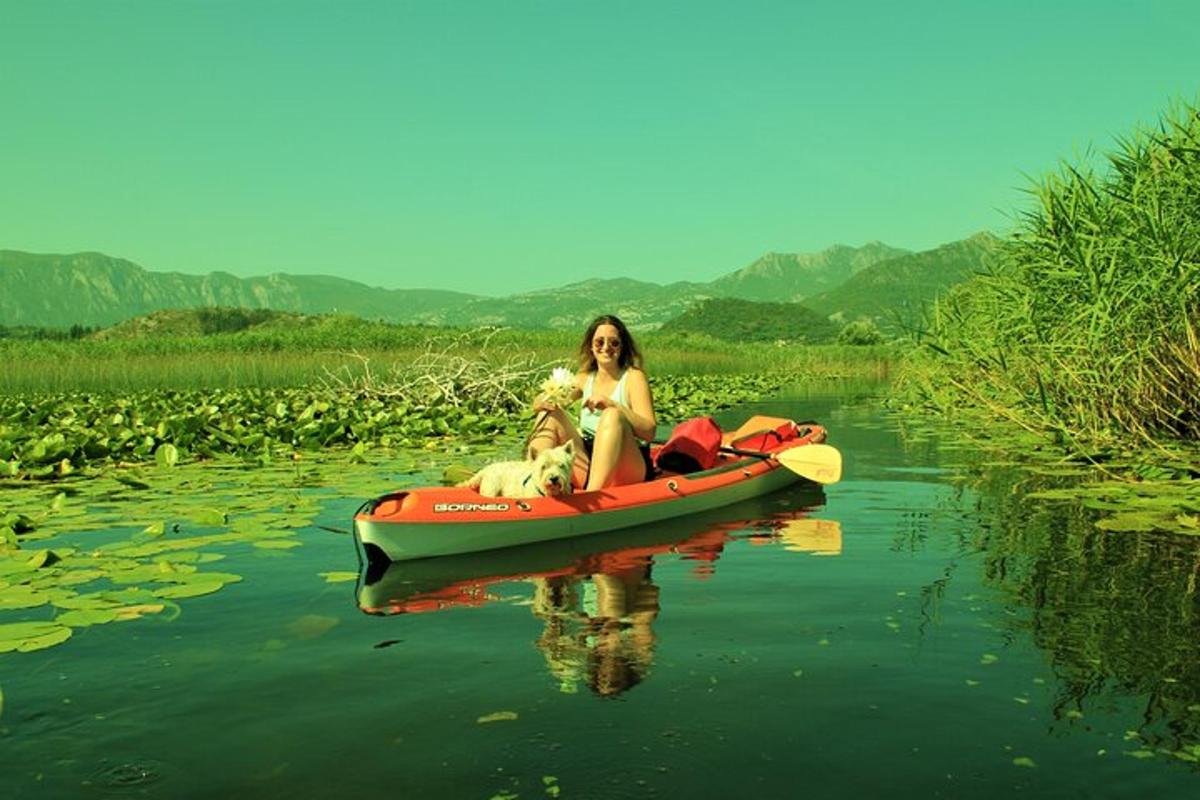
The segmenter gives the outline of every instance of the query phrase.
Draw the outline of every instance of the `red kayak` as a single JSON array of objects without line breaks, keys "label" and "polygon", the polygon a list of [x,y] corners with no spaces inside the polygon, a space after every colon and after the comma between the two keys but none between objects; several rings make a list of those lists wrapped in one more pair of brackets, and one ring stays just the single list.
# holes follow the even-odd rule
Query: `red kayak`
[{"label": "red kayak", "polygon": [[714,467],[689,474],[662,473],[655,480],[566,495],[528,498],[483,497],[473,489],[452,487],[424,487],[393,492],[365,503],[355,516],[355,534],[369,557],[398,561],[475,552],[633,527],[707,510],[771,492],[801,480],[832,484],[840,475],[840,456],[835,449],[823,444],[826,429],[816,424],[798,424],[786,419],[756,416],[724,436]]}]

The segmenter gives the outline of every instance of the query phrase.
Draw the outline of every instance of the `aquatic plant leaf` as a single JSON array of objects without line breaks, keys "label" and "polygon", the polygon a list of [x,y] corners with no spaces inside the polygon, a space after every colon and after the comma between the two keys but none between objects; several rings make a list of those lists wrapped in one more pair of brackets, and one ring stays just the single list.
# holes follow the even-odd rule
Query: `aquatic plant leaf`
[{"label": "aquatic plant leaf", "polygon": [[334,583],[352,581],[358,580],[358,572],[340,571],[331,571],[327,572],[317,573],[320,577],[324,578],[327,583]]},{"label": "aquatic plant leaf", "polygon": [[27,562],[30,567],[35,570],[54,565],[61,560],[60,556],[52,550],[43,549],[34,552],[30,557]]},{"label": "aquatic plant leaf", "polygon": [[111,608],[120,604],[104,597],[102,592],[91,593],[66,597],[52,601],[53,606],[60,609],[73,610],[93,610]]},{"label": "aquatic plant leaf", "polygon": [[[30,566],[27,558],[18,559],[11,557],[0,557],[0,577],[4,577],[33,572],[37,568]],[[14,555],[22,551],[17,551]]]},{"label": "aquatic plant leaf", "polygon": [[219,580],[213,581],[201,581],[171,585],[154,591],[155,595],[159,598],[168,599],[178,599],[201,596],[219,591],[227,583]]},{"label": "aquatic plant leaf", "polygon": [[30,586],[24,585],[18,585],[0,589],[0,610],[13,610],[33,608],[46,604],[50,598],[45,594]]},{"label": "aquatic plant leaf", "polygon": [[158,598],[155,593],[147,589],[142,589],[138,587],[130,587],[118,590],[110,590],[98,593],[102,597],[122,606],[157,602]]},{"label": "aquatic plant leaf", "polygon": [[[115,610],[116,618],[121,621],[136,619],[146,614],[156,614],[162,612],[167,606],[167,604],[161,603],[149,603],[122,607]],[[179,608],[176,604],[170,604],[178,613]]]},{"label": "aquatic plant leaf", "polygon": [[37,621],[0,624],[0,653],[11,652],[31,652],[60,644],[71,637],[71,629],[55,622]]},{"label": "aquatic plant leaf", "polygon": [[94,609],[75,609],[69,610],[55,617],[55,621],[61,624],[73,627],[88,627],[92,625],[109,623],[117,619],[117,612],[112,608],[96,608]]},{"label": "aquatic plant leaf", "polygon": [[482,716],[477,719],[477,723],[484,724],[501,721],[511,721],[519,718],[518,712],[510,711],[500,711]]},{"label": "aquatic plant leaf", "polygon": [[1016,766],[1031,768],[1036,768],[1036,763],[1032,758],[1021,756],[1013,759],[1012,763]]},{"label": "aquatic plant leaf", "polygon": [[272,539],[264,539],[253,542],[253,546],[261,549],[284,550],[302,546],[302,542],[288,539],[281,539],[276,538]]},{"label": "aquatic plant leaf", "polygon": [[151,537],[158,537],[164,535],[165,531],[165,522],[159,521],[146,526],[141,532]]},{"label": "aquatic plant leaf", "polygon": [[187,518],[202,526],[214,527],[226,525],[227,520],[227,515],[223,512],[217,509],[211,508],[199,508],[188,511]]},{"label": "aquatic plant leaf", "polygon": [[179,457],[179,452],[176,446],[170,443],[162,443],[155,451],[155,460],[157,465],[161,468],[168,468],[173,467],[178,463]]}]

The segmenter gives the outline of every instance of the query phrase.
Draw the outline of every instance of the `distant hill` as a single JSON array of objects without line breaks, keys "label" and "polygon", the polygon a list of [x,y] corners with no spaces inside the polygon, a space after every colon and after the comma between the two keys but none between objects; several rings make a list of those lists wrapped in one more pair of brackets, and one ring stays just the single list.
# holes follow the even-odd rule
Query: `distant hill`
[{"label": "distant hill", "polygon": [[132,318],[89,334],[91,339],[125,339],[158,336],[199,336],[267,329],[293,329],[312,326],[320,321],[322,317],[263,309],[214,307],[210,308],[163,310]]},{"label": "distant hill", "polygon": [[934,300],[952,286],[965,281],[984,270],[984,261],[1000,241],[993,234],[981,232],[967,239],[943,245],[932,250],[909,254],[876,263],[860,271],[835,288],[804,300],[802,304],[840,324],[863,318],[874,322],[881,330],[895,332],[919,321]]},{"label": "distant hill", "polygon": [[690,305],[711,296],[705,284],[682,282],[664,285],[625,278],[588,280],[550,289],[512,295],[502,298],[472,299],[453,311],[417,311],[408,321],[435,324],[497,325],[524,328],[578,328],[597,315],[604,313],[615,314],[632,329],[651,329],[684,312]]},{"label": "distant hill", "polygon": [[337,312],[368,318],[398,319],[415,307],[427,312],[449,311],[476,297],[468,294],[433,290],[386,290],[335,277],[278,274],[244,279],[220,271],[200,276],[169,272],[151,272],[131,262],[97,253],[50,255],[0,249],[0,324],[67,327],[73,324],[89,326],[111,324],[162,309],[223,306],[228,307],[261,308],[315,314]]},{"label": "distant hill", "polygon": [[[0,249],[0,326],[58,328],[110,325],[161,310],[215,307],[265,309],[312,315],[337,313],[390,322],[461,326],[493,325],[522,328],[575,328],[598,313],[615,313],[635,330],[655,329],[707,299],[724,298],[765,301],[808,299],[820,290],[823,298],[881,264],[923,256],[874,242],[859,248],[837,245],[815,254],[768,254],[746,267],[707,283],[681,282],[665,285],[626,278],[588,280],[559,287],[493,299],[450,291],[379,288],[331,276],[278,274],[243,279],[220,271],[201,276],[149,271],[131,262],[97,253],[45,255]],[[808,306],[828,315],[826,303]],[[847,306],[843,316],[861,313]],[[951,269],[938,283],[956,275]]]},{"label": "distant hill", "polygon": [[700,302],[678,317],[664,324],[660,330],[665,333],[702,334],[729,341],[742,342],[747,341],[764,342],[784,341],[801,344],[820,344],[835,341],[841,326],[831,322],[820,314],[796,303],[766,303],[730,298],[717,298]]},{"label": "distant hill", "polygon": [[747,266],[708,284],[709,294],[713,296],[775,302],[793,302],[830,290],[842,284],[852,276],[876,263],[908,254],[907,250],[890,247],[879,242],[871,242],[859,248],[837,245],[813,254],[768,253]]}]

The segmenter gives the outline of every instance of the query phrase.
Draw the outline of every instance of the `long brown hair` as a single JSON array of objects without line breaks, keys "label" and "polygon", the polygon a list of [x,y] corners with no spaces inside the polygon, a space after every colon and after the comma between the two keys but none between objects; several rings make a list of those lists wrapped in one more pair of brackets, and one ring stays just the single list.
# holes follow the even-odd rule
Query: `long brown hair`
[{"label": "long brown hair", "polygon": [[611,315],[600,315],[590,323],[583,337],[579,351],[579,360],[581,371],[590,372],[597,370],[597,364],[592,347],[593,338],[598,328],[602,325],[608,324],[615,327],[621,340],[621,346],[618,357],[618,366],[623,370],[631,366],[642,368],[642,357],[629,331],[625,325],[618,317]]}]

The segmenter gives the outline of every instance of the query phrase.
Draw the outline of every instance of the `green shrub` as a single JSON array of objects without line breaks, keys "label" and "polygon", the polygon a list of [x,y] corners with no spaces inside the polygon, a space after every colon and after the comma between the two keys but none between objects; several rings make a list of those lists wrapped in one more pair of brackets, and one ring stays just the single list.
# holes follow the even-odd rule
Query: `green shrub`
[{"label": "green shrub", "polygon": [[911,392],[944,409],[966,401],[989,408],[1031,429],[1055,431],[1071,442],[1127,440],[1131,433],[1149,439],[1163,436],[1200,439],[1200,353],[1196,326],[1200,317],[1200,111],[1187,104],[1165,115],[1155,129],[1141,130],[1121,141],[1104,174],[1069,165],[1042,180],[1033,191],[1038,204],[1021,219],[1020,229],[1003,244],[989,272],[951,293],[935,312],[923,355],[904,370]]},{"label": "green shrub", "polygon": [[883,343],[883,336],[874,323],[868,320],[856,320],[845,325],[838,334],[837,343],[842,345],[863,346],[877,345]]}]

